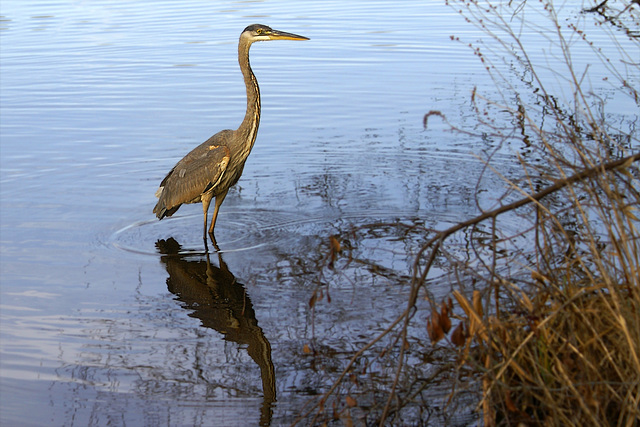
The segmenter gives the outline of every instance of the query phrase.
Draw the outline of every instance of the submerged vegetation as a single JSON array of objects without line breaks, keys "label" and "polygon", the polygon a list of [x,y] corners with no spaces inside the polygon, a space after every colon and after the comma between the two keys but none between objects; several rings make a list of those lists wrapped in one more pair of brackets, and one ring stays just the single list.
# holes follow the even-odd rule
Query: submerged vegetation
[{"label": "submerged vegetation", "polygon": [[[425,115],[425,127],[433,120],[444,120],[452,130],[496,141],[497,148],[512,145],[521,168],[518,174],[504,172],[485,157],[486,172],[500,175],[506,184],[503,196],[488,208],[477,202],[478,216],[444,230],[428,229],[423,223],[369,224],[331,237],[324,263],[334,280],[353,280],[345,272],[356,264],[368,265],[358,254],[358,243],[382,235],[403,239],[414,263],[406,276],[369,266],[371,275],[382,275],[403,285],[404,310],[376,336],[358,348],[324,393],[312,401],[300,419],[318,424],[334,420],[350,424],[482,423],[486,425],[635,425],[640,418],[640,188],[639,92],[640,8],[637,2],[604,0],[571,11],[550,1],[532,2],[448,0],[472,24],[480,27],[487,38],[469,45],[496,83],[497,92],[490,95],[474,92],[469,96],[478,122],[473,130],[459,127],[438,110]],[[312,310],[330,298],[329,279],[323,275],[309,302]],[[527,37],[544,37],[550,46],[543,61],[527,49]],[[449,295],[433,295],[428,284],[435,280],[449,282]],[[608,106],[613,97],[619,105],[630,105],[630,112],[610,112]],[[434,399],[433,388],[448,397]],[[596,62],[603,66],[593,73],[589,66]],[[306,345],[303,353],[318,351]]]}]

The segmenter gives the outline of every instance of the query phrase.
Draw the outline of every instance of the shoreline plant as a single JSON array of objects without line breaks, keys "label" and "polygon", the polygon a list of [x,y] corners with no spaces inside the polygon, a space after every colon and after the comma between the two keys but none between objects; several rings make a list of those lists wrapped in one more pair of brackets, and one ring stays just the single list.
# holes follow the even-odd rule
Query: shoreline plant
[{"label": "shoreline plant", "polygon": [[[409,290],[404,311],[383,331],[356,352],[329,388],[308,406],[299,419],[318,424],[339,420],[346,423],[386,425],[430,423],[431,409],[423,393],[431,386],[449,384],[442,411],[477,411],[476,420],[487,426],[534,425],[598,425],[633,426],[640,422],[640,147],[638,131],[640,123],[640,4],[633,0],[557,4],[552,0],[512,2],[508,1],[448,0],[448,4],[486,35],[486,40],[468,44],[496,83],[497,92],[488,96],[474,91],[470,96],[478,122],[476,129],[461,129],[438,110],[425,114],[425,127],[433,120],[443,120],[451,130],[521,147],[515,154],[521,173],[508,175],[492,164],[490,154],[485,160],[485,173],[495,173],[503,179],[506,190],[493,206],[483,207],[478,200],[479,215],[443,231],[395,225],[424,236],[407,279]],[[363,376],[374,364],[386,367],[387,376],[367,395],[354,392],[364,383]],[[451,284],[451,295],[434,297],[427,287],[436,264]],[[527,38],[540,37],[548,41],[547,61],[527,47]],[[329,257],[332,269],[344,253],[339,236],[332,236]],[[637,110],[624,114],[608,112],[612,97]],[[468,244],[464,252],[453,248],[450,242],[463,233]],[[368,228],[393,227],[377,224],[348,231],[351,237]],[[311,309],[323,295],[317,289],[312,298]],[[421,328],[427,333],[428,342],[414,335]]]}]

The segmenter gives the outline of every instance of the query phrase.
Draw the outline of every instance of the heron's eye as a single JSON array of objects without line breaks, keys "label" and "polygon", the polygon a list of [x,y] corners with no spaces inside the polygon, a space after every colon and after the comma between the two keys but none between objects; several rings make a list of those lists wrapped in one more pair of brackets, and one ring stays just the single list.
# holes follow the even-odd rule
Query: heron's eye
[{"label": "heron's eye", "polygon": [[261,34],[265,31],[261,28],[259,28],[256,30],[257,34]]}]

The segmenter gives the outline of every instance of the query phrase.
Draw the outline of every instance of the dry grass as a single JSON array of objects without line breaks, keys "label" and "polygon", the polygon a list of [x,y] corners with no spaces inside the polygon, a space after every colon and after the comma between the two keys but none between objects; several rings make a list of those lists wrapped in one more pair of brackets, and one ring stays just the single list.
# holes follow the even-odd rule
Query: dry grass
[{"label": "dry grass", "polygon": [[[565,199],[580,224],[575,228],[584,231],[578,235],[565,229],[560,218],[538,201],[538,218],[532,231],[538,238],[535,264],[528,266],[530,277],[517,280],[492,274],[491,292],[482,295],[477,291],[470,299],[456,291],[454,295],[466,314],[461,318],[467,329],[466,341],[458,343],[462,349],[461,363],[470,364],[482,375],[483,395],[481,404],[485,425],[532,425],[636,425],[640,417],[640,232],[635,214],[639,202],[637,188],[627,188],[625,192],[607,191],[613,187],[620,189],[622,183],[632,184],[632,179],[620,178],[621,173],[603,173],[578,191],[564,191],[581,197]],[[629,202],[633,195],[635,206]]]},{"label": "dry grass", "polygon": [[595,285],[584,288],[573,287],[572,291],[552,292],[544,291],[534,296],[532,310],[498,319],[491,317],[485,321],[488,338],[473,356],[485,372],[483,406],[485,425],[516,425],[520,422],[550,425],[633,425],[638,421],[640,388],[638,358],[640,331],[637,319],[640,300],[618,290],[612,295]]},{"label": "dry grass", "polygon": [[[513,204],[504,206],[500,214],[508,210],[518,215],[524,230],[517,237],[528,236],[534,247],[525,257],[516,255],[522,244],[502,233],[500,219],[491,212],[481,221],[492,221],[492,252],[479,269],[461,274],[485,282],[485,291],[466,291],[464,282],[454,294],[465,314],[459,317],[466,333],[460,338],[460,326],[451,343],[460,347],[459,366],[470,365],[482,380],[482,397],[479,405],[485,425],[600,425],[633,426],[640,422],[640,176],[636,162],[640,160],[640,148],[636,135],[617,129],[596,111],[605,108],[585,87],[579,71],[572,66],[571,57],[575,36],[587,43],[591,43],[580,25],[561,21],[552,1],[541,4],[556,29],[555,42],[566,61],[562,77],[573,98],[571,107],[552,94],[506,18],[504,5],[483,10],[478,3],[466,1],[464,14],[495,38],[514,42],[516,62],[530,72],[548,125],[542,126],[540,109],[521,100],[515,106],[482,99],[477,102],[479,113],[498,107],[511,113],[524,140],[542,159],[537,161],[521,158],[525,179],[509,183],[514,192],[525,195],[533,208],[512,211]],[[614,13],[605,3],[592,11],[619,30],[638,23],[638,16],[629,2]],[[612,66],[609,70],[620,82],[619,88],[639,104],[638,92],[630,82],[628,72]],[[496,266],[500,246],[513,253],[506,262],[520,266],[502,273]],[[498,137],[508,139],[508,132],[485,121],[484,126]],[[594,47],[595,56],[609,65],[613,63],[602,51]],[[610,162],[622,158],[622,166],[609,169]],[[511,11],[516,14],[529,6],[524,2]],[[552,183],[542,191],[532,192],[541,183]],[[633,65],[634,72],[639,72],[637,60]]]},{"label": "dry grass", "polygon": [[[450,335],[450,343],[459,348],[456,369],[472,370],[482,382],[481,410],[485,425],[606,425],[632,426],[640,420],[640,229],[636,215],[640,206],[638,180],[627,168],[640,159],[640,152],[625,159],[600,165],[565,178],[537,193],[485,214],[436,235],[424,248],[430,255],[418,283],[427,276],[436,251],[447,251],[443,240],[458,230],[491,220],[493,225],[492,243],[486,260],[469,269],[468,261],[449,256],[450,262],[455,266],[459,289],[452,292],[463,314],[451,316],[433,301],[434,308],[427,326],[433,343],[439,342],[450,328],[452,316],[460,320]],[[527,236],[535,240],[534,251],[518,259],[513,236],[500,236],[499,214],[534,205],[535,209],[524,212],[520,220],[532,222],[518,237]],[[506,246],[512,251],[506,261],[519,267],[503,270],[498,267],[500,246]],[[469,276],[476,282],[475,290],[466,290]],[[553,208],[545,202],[551,195],[555,195]]]},{"label": "dry grass", "polygon": [[[522,266],[523,274],[501,274],[492,263],[484,263],[485,271],[473,273],[485,281],[487,291],[479,295],[455,291],[456,298],[464,310],[463,322],[469,332],[464,343],[457,342],[463,348],[461,364],[471,364],[482,377],[481,407],[485,425],[605,425],[632,426],[640,422],[640,220],[640,188],[637,162],[640,158],[637,136],[617,130],[593,106],[597,104],[570,63],[571,47],[561,21],[557,19],[557,44],[567,60],[567,84],[573,95],[574,107],[569,109],[547,90],[543,79],[535,79],[535,85],[542,94],[543,106],[552,126],[542,127],[534,107],[521,102],[517,107],[504,106],[519,120],[522,133],[533,150],[544,156],[542,162],[521,161],[526,178],[519,184],[511,183],[515,191],[527,195],[540,182],[554,182],[553,191],[530,202],[535,208],[519,213],[522,222],[530,224],[525,234],[534,240],[534,249],[525,260],[510,260]],[[486,12],[498,25],[486,31],[503,30],[502,36],[516,38],[507,21],[492,13]],[[638,94],[622,71],[613,70],[625,91],[638,102]],[[500,222],[493,220],[494,254],[500,243],[514,242],[500,234]],[[519,56],[521,65],[535,73],[535,67],[523,50]],[[567,27],[571,35],[578,35],[587,43],[588,36],[573,23]],[[558,17],[552,2],[543,4],[552,21]],[[623,167],[607,168],[607,163],[626,156]],[[468,11],[480,14],[477,4],[467,2]],[[602,6],[599,10],[609,24],[613,19]],[[636,11],[630,22],[638,24]],[[600,50],[599,57],[610,63]],[[625,23],[618,14],[620,28]],[[572,175],[580,177],[569,184]],[[488,100],[483,108],[491,108]]]}]

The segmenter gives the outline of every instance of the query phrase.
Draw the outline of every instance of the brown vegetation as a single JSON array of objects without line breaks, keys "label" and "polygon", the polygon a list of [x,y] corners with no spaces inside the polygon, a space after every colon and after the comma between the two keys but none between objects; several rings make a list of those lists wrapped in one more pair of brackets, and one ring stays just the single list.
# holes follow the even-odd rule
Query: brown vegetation
[{"label": "brown vegetation", "polygon": [[[637,135],[638,115],[626,116],[626,127],[608,120],[605,102],[585,87],[585,70],[575,69],[570,55],[576,39],[593,48],[593,56],[604,63],[611,86],[638,106],[640,97],[637,86],[640,64],[624,46],[637,50],[640,40],[634,30],[640,23],[637,4],[630,2],[605,3],[588,5],[574,20],[561,20],[552,0],[536,4],[557,31],[549,36],[566,68],[551,73],[571,95],[570,100],[555,94],[512,27],[529,4],[449,0],[470,22],[478,26],[510,55],[510,60],[530,76],[528,99],[515,90],[480,46],[470,46],[501,88],[502,99],[488,99],[475,92],[471,95],[482,133],[506,143],[517,139],[528,151],[519,156],[522,173],[518,178],[503,177],[509,189],[495,207],[446,230],[433,232],[415,256],[406,308],[388,328],[357,352],[329,390],[306,413],[317,422],[337,417],[349,422],[359,408],[362,419],[382,425],[401,422],[403,410],[412,413],[407,419],[424,421],[420,393],[426,388],[443,382],[449,385],[448,410],[474,407],[485,425],[637,425],[640,419],[640,183],[640,142]],[[393,359],[394,367],[364,407],[344,383],[359,383],[356,368],[362,355],[375,348],[381,365]],[[447,271],[453,290],[448,298],[435,298],[426,286],[435,263]],[[588,37],[584,20],[601,29],[607,27],[619,58],[612,58]],[[432,344],[421,347],[409,331],[422,324]],[[450,239],[465,232],[470,246],[463,252],[450,248]],[[330,259],[332,268],[341,250],[339,237],[332,237]],[[432,119],[448,120],[443,114],[434,110],[425,116],[425,124]],[[498,113],[509,116],[506,127],[491,119]],[[448,123],[456,132],[470,132]],[[489,157],[486,170],[494,170]],[[517,231],[507,225],[517,223]],[[420,352],[423,360],[415,362]]]}]

